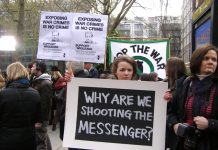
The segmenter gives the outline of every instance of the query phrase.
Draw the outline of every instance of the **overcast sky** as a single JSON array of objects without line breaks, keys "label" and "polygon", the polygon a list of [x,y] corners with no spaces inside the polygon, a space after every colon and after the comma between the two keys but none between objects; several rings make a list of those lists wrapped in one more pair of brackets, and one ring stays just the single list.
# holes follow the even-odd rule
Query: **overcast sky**
[{"label": "overcast sky", "polygon": [[[161,14],[161,7],[160,2],[161,0],[137,0],[137,2],[141,4],[141,5],[146,8],[136,7],[131,8],[127,15],[127,17],[132,17],[136,16],[141,17],[147,17],[160,16]],[[182,5],[183,0],[168,0],[168,4],[167,15],[174,16],[179,16],[181,15],[181,11]],[[163,6],[162,15],[165,15],[165,9]],[[166,0],[162,0],[165,3]],[[134,6],[136,6],[135,4]]]}]

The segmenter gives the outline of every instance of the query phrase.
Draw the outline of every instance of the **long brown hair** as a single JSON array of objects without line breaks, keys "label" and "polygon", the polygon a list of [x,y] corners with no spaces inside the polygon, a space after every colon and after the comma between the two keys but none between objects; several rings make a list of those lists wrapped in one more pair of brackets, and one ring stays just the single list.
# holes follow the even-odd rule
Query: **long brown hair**
[{"label": "long brown hair", "polygon": [[176,80],[181,77],[185,75],[186,73],[186,69],[185,64],[183,60],[177,57],[171,57],[167,60],[166,73],[166,74],[168,78],[168,82],[169,88],[172,88],[174,85]]}]

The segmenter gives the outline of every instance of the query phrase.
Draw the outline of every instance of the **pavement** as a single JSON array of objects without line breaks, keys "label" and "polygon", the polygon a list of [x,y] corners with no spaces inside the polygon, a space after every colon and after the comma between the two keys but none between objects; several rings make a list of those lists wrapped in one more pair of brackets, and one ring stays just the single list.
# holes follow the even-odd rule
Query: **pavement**
[{"label": "pavement", "polygon": [[69,149],[62,146],[62,142],[59,137],[59,126],[56,127],[58,128],[54,131],[52,131],[52,125],[49,125],[48,128],[48,134],[50,138],[52,147],[52,150],[67,150]]}]

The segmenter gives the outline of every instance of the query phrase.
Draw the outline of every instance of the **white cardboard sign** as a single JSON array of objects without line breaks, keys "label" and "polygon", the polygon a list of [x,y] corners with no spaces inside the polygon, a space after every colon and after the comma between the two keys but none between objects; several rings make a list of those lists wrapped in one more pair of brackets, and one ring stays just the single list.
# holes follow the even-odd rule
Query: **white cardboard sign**
[{"label": "white cardboard sign", "polygon": [[164,150],[165,141],[166,103],[163,99],[164,92],[167,88],[167,83],[162,82],[130,81],[119,80],[75,78],[68,84],[67,91],[66,116],[65,121],[65,128],[63,146],[66,147],[80,148],[98,150],[137,150]]},{"label": "white cardboard sign", "polygon": [[63,60],[66,61],[70,60],[86,62],[100,63],[104,63],[105,45],[106,41],[107,25],[107,21],[108,17],[105,15],[101,15],[82,13],[77,13],[55,12],[42,12],[41,14],[40,27],[39,40],[37,58],[40,59]]}]

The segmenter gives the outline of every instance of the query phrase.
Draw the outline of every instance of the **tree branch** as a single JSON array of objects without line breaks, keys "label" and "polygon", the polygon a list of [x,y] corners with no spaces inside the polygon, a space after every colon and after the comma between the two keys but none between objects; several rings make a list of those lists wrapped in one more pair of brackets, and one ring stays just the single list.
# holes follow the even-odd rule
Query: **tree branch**
[{"label": "tree branch", "polygon": [[108,10],[108,15],[112,15],[111,14],[116,8],[117,7],[121,0],[117,0],[113,6],[111,6],[111,10],[109,12]]},{"label": "tree branch", "polygon": [[58,4],[56,0],[53,1],[56,6],[62,11],[63,11],[63,12],[67,10],[65,9],[64,9]]},{"label": "tree branch", "polygon": [[118,14],[115,21],[114,22],[114,23],[108,33],[109,34],[114,30],[115,30],[117,26],[118,26],[120,22],[125,16],[129,10],[135,2],[137,0],[127,0],[129,1],[126,0],[123,4],[123,5],[120,12]]},{"label": "tree branch", "polygon": [[135,2],[135,4],[139,5],[137,6],[132,6],[135,7],[140,7],[144,9],[150,9],[152,8],[145,7],[140,4],[141,3]]},{"label": "tree branch", "polygon": [[[13,21],[17,23],[18,23],[18,20],[14,14],[15,11],[11,10],[9,6],[10,4],[9,0],[6,0],[2,2],[3,6],[3,8],[5,11],[6,12],[11,16]],[[15,12],[18,13],[18,11]]]},{"label": "tree branch", "polygon": [[98,10],[97,6],[95,5],[91,2],[89,1],[91,0],[87,0],[87,1],[92,8],[94,8],[95,11],[101,14],[102,14],[102,12]]}]

